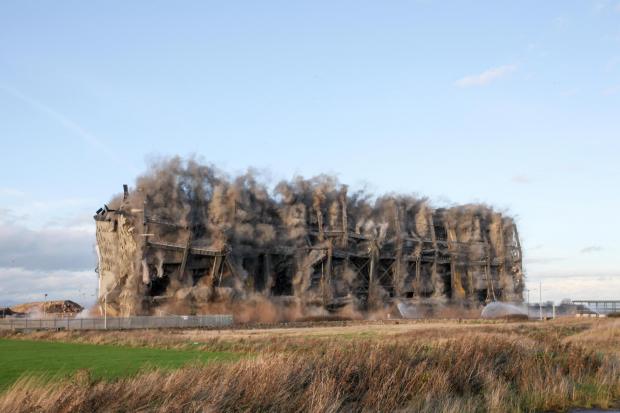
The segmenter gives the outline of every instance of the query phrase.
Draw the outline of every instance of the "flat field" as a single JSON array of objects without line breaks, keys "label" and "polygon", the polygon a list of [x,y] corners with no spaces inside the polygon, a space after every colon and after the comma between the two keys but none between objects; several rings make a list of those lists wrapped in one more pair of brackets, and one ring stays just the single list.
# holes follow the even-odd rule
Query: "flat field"
[{"label": "flat field", "polygon": [[[35,332],[27,334],[5,334],[0,343],[0,363],[20,367],[3,381],[14,383],[0,394],[0,412],[37,411],[216,411],[425,411],[429,412],[538,411],[564,411],[579,407],[620,407],[620,319],[566,319],[546,322],[491,322],[478,320],[364,321],[305,323],[215,331],[209,330],[173,330],[82,332]],[[61,378],[57,380],[36,379],[40,373]],[[17,373],[30,375],[15,381]],[[9,353],[21,355],[16,363]]]},{"label": "flat field", "polygon": [[22,376],[28,375],[49,380],[55,380],[69,377],[78,370],[87,370],[93,379],[104,379],[108,380],[133,375],[142,370],[159,368],[164,369],[178,368],[188,364],[202,363],[218,360],[231,360],[239,357],[235,354],[224,352],[216,352],[184,350],[170,350],[154,348],[139,348],[122,346],[69,343],[54,341],[30,340],[14,340],[0,339],[0,391],[5,389]]}]

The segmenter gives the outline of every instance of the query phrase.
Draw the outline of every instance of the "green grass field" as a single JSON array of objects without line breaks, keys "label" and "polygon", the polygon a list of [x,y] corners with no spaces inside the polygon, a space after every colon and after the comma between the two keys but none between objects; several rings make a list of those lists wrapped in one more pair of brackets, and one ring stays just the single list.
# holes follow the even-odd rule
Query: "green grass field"
[{"label": "green grass field", "polygon": [[5,390],[22,375],[30,375],[41,376],[48,379],[67,376],[81,369],[88,369],[93,378],[110,379],[131,375],[136,373],[142,369],[155,368],[179,368],[189,363],[231,360],[235,360],[239,358],[237,354],[225,352],[213,352],[148,348],[136,348],[121,346],[21,340],[12,340],[0,339],[0,391]]}]

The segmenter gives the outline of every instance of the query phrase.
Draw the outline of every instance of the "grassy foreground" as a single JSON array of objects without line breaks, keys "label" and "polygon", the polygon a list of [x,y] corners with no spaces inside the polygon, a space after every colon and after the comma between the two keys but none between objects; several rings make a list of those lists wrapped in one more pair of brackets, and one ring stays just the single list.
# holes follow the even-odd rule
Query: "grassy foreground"
[{"label": "grassy foreground", "polygon": [[88,370],[93,379],[113,379],[133,375],[142,369],[155,368],[178,368],[189,363],[201,363],[209,361],[237,358],[234,354],[222,352],[208,352],[173,350],[150,348],[135,348],[119,346],[23,340],[10,340],[2,339],[0,343],[0,391],[5,389],[11,384],[24,375],[36,377],[49,380],[67,377],[81,369]]},{"label": "grassy foreground", "polygon": [[42,383],[25,378],[0,395],[0,412],[41,411],[67,412],[72,411],[309,411],[313,412],[364,411],[481,412],[563,411],[573,407],[610,407],[620,399],[620,320],[571,320],[544,323],[466,323],[448,322],[342,326],[331,328],[316,328],[233,331],[218,333],[200,331],[80,333],[39,333],[26,337],[74,342],[119,343],[135,347],[197,349],[204,351],[230,351],[251,356],[229,363],[198,364],[174,370],[154,370],[112,380],[85,375],[61,381]]}]

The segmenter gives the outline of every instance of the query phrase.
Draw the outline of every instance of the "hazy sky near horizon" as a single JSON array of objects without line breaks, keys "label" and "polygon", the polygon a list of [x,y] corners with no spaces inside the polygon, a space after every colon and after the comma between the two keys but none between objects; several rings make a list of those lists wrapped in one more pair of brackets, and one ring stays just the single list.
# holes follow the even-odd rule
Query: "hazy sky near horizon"
[{"label": "hazy sky near horizon", "polygon": [[430,0],[377,2],[376,1],[166,2],[2,1],[0,10],[0,304],[50,297],[92,302],[96,287],[93,212],[145,169],[149,158],[175,155],[198,156],[232,174],[254,167],[271,183],[297,175],[336,174],[341,181],[379,194],[394,191],[429,196],[435,205],[482,201],[516,216],[523,243],[528,284],[534,289],[543,282],[543,299],[582,298],[620,298],[620,41],[620,1],[519,1],[442,2]]}]

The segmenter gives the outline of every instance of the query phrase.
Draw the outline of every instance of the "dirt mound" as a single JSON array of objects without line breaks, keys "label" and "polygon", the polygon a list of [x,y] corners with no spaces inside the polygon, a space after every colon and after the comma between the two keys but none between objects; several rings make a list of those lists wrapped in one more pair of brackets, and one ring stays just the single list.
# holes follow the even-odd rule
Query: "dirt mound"
[{"label": "dirt mound", "polygon": [[52,314],[56,315],[60,314],[65,315],[74,315],[82,311],[84,308],[79,304],[69,300],[59,300],[55,301],[33,302],[16,305],[10,308],[10,310],[16,313],[34,314],[38,313],[43,314]]},{"label": "dirt mound", "polygon": [[0,318],[3,318],[11,316],[15,316],[24,315],[21,313],[17,312],[10,310],[12,309],[7,307],[5,308],[0,308]]}]

